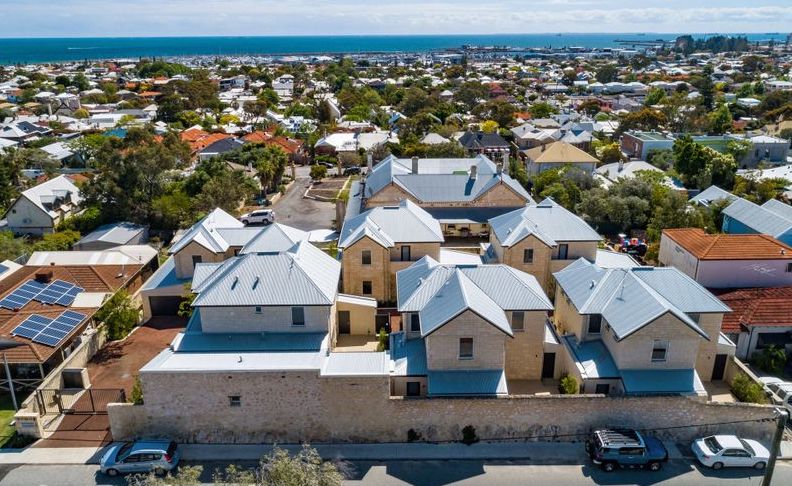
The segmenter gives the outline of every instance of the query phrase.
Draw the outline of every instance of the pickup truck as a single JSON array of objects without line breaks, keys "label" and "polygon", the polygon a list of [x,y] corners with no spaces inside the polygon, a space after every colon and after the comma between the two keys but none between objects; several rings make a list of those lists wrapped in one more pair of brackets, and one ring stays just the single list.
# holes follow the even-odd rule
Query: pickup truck
[{"label": "pickup truck", "polygon": [[586,449],[593,462],[601,467],[604,471],[609,472],[613,471],[617,468],[644,468],[654,471],[660,470],[663,463],[668,461],[668,452],[660,440],[653,437],[645,436],[638,431],[630,430],[619,430],[603,429],[595,431],[586,443]]}]

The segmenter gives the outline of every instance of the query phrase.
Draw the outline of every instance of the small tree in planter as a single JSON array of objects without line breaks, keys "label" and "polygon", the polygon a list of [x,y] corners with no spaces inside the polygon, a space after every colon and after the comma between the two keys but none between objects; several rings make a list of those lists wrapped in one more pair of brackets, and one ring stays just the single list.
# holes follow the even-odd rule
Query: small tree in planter
[{"label": "small tree in planter", "polygon": [[319,181],[327,176],[327,166],[316,164],[311,166],[310,172],[310,176],[312,180]]},{"label": "small tree in planter", "polygon": [[124,339],[138,322],[139,318],[138,309],[134,307],[127,291],[122,289],[112,296],[96,313],[94,317],[98,321],[104,323],[108,339],[113,340]]},{"label": "small tree in planter", "polygon": [[572,376],[566,374],[561,377],[559,384],[559,392],[562,394],[577,394],[579,390],[578,384],[576,379]]}]

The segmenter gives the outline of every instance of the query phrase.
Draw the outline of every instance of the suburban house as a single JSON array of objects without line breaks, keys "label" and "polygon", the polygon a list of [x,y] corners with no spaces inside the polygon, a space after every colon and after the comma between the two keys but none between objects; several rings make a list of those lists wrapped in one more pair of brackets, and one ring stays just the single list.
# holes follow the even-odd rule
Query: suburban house
[{"label": "suburban house", "polygon": [[719,187],[714,185],[712,185],[707,188],[696,195],[690,198],[689,203],[692,203],[707,207],[717,204],[721,201],[731,202],[738,198],[738,197]]},{"label": "suburban house", "polygon": [[736,356],[742,360],[749,360],[757,351],[761,351],[771,345],[775,345],[785,349],[788,354],[792,350],[792,285],[772,288],[747,288],[716,291],[718,298],[733,310],[724,316],[722,330],[736,346]]},{"label": "suburban house", "polygon": [[525,123],[510,130],[514,136],[515,143],[522,150],[528,149],[542,145],[552,143],[560,139],[563,135],[560,129],[556,128],[539,128],[530,123]]},{"label": "suburban house", "polygon": [[792,247],[764,234],[708,234],[699,228],[663,229],[658,259],[662,265],[675,267],[707,288],[732,288],[792,286]]},{"label": "suburban house", "polygon": [[582,258],[554,275],[557,281],[554,320],[566,353],[562,361],[562,371],[576,378],[582,393],[625,394],[680,394],[696,396],[707,396],[701,383],[723,379],[728,357],[735,354],[735,346],[720,332],[724,316],[730,309],[695,281],[675,268],[640,267],[603,269]]},{"label": "suburban house", "polygon": [[[505,265],[444,265],[427,256],[397,274],[398,310],[402,317],[401,331],[392,334],[390,350],[395,371],[391,379],[391,394],[396,396],[505,395],[509,393],[508,380],[539,380],[543,377],[556,377],[555,354],[557,344],[548,328],[547,314],[553,307],[534,277]],[[551,352],[552,358],[544,356],[546,347]]]},{"label": "suburban house", "polygon": [[591,262],[595,261],[597,254],[597,246],[602,237],[578,216],[556,203],[550,197],[537,204],[533,203],[521,208],[494,218],[489,221],[491,232],[485,255],[486,260],[505,264],[535,276],[545,292],[551,293],[553,286],[553,274],[580,258],[584,258]]},{"label": "suburban house", "polygon": [[478,131],[467,131],[457,140],[467,152],[471,156],[483,154],[486,155],[493,155],[497,156],[505,153],[509,153],[510,149],[509,143],[497,133],[490,133]]},{"label": "suburban house", "polygon": [[427,255],[439,261],[441,252],[440,246],[444,239],[440,224],[425,211],[409,200],[403,200],[398,205],[374,207],[344,222],[337,246],[341,251],[343,289],[346,293],[371,297],[380,302],[396,302],[396,273]]},{"label": "suburban house", "polygon": [[741,198],[737,198],[722,211],[723,219],[722,229],[724,233],[733,234],[766,234],[778,240],[787,245],[792,245],[792,207],[784,203],[774,199],[766,202],[761,206]]},{"label": "suburban house", "polygon": [[142,245],[148,243],[148,227],[128,222],[123,222],[119,223],[113,223],[101,226],[83,237],[73,245],[73,249],[77,251],[82,250],[102,250],[124,245]]},{"label": "suburban house", "polygon": [[566,142],[558,141],[545,145],[545,144],[523,151],[526,164],[526,169],[530,175],[535,175],[547,170],[562,167],[566,165],[571,165],[580,169],[590,174],[594,172],[599,162],[597,158],[578,148]]},{"label": "suburban house", "polygon": [[4,351],[15,384],[32,389],[82,342],[83,333],[97,325],[92,318],[94,314],[113,293],[125,288],[131,296],[157,268],[157,250],[145,245],[129,245],[101,251],[68,251],[34,252],[25,265],[0,280],[0,337],[18,342],[21,346]]},{"label": "suburban house", "polygon": [[364,180],[352,186],[345,218],[350,218],[369,208],[377,206],[397,206],[401,200],[408,200],[418,205],[439,221],[445,237],[486,237],[489,231],[487,222],[490,218],[510,211],[533,201],[526,190],[503,170],[504,165],[495,163],[483,154],[473,158],[431,159],[399,159],[391,154],[370,170]]},{"label": "suburban house", "polygon": [[239,149],[246,143],[242,140],[234,138],[222,138],[222,139],[215,141],[198,152],[198,156],[201,161],[207,160],[213,157],[220,156]]},{"label": "suburban house", "polygon": [[239,254],[282,251],[291,247],[297,242],[310,239],[309,233],[278,223],[263,227],[245,227],[243,223],[221,209],[217,208],[180,235],[176,236],[169,250],[169,257],[159,270],[144,286],[141,290],[143,313],[144,320],[161,315],[175,315],[187,291],[184,287],[192,281],[196,265],[203,263],[221,263]]},{"label": "suburban house", "polygon": [[17,234],[31,234],[40,235],[53,232],[56,226],[66,218],[73,215],[78,211],[81,200],[79,189],[67,176],[61,175],[22,192],[15,202],[11,205],[4,216],[7,220],[7,228]]}]

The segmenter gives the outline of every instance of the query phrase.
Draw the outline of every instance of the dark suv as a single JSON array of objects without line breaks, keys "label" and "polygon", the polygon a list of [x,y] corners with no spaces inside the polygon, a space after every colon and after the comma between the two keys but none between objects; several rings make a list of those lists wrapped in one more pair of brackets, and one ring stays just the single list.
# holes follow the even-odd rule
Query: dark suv
[{"label": "dark suv", "polygon": [[635,430],[613,430],[606,429],[595,431],[586,443],[586,449],[594,463],[600,465],[603,470],[609,472],[614,470],[618,467],[631,468],[647,468],[652,471],[657,471],[661,469],[663,463],[668,461],[668,453],[661,441],[653,437],[645,436]]}]

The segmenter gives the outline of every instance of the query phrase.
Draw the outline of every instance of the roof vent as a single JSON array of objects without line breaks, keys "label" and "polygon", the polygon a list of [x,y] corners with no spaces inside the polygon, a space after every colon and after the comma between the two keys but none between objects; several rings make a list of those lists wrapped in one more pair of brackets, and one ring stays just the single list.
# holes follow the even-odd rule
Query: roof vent
[{"label": "roof vent", "polygon": [[244,362],[243,361],[243,359],[241,355],[239,355],[238,358],[237,362],[240,363]]},{"label": "roof vent", "polygon": [[237,284],[239,280],[239,278],[238,276],[234,276],[234,279],[231,286],[231,289],[234,289]]},{"label": "roof vent", "polygon": [[255,278],[252,289],[256,289],[256,288],[260,281],[260,276],[257,275]]},{"label": "roof vent", "polygon": [[38,272],[35,275],[35,281],[41,283],[48,283],[52,280],[53,276],[53,272],[50,270],[46,271]]},{"label": "roof vent", "polygon": [[592,289],[596,286],[596,282],[593,280],[591,280],[590,285],[590,287],[588,288]]}]

